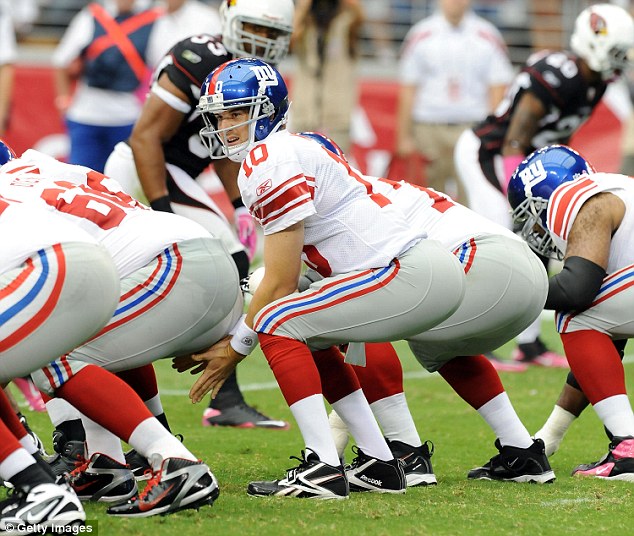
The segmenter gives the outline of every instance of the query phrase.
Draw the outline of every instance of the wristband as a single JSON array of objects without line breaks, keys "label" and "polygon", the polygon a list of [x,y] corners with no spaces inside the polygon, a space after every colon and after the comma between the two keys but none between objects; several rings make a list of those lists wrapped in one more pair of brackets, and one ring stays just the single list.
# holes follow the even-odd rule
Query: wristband
[{"label": "wristband", "polygon": [[239,197],[232,201],[233,208],[236,209],[237,209],[241,207],[245,207],[244,203],[241,197]]},{"label": "wristband", "polygon": [[233,336],[230,342],[231,347],[239,354],[247,356],[254,350],[258,343],[258,337],[256,332],[247,326],[244,320],[246,315],[243,315],[236,325],[232,328]]},{"label": "wristband", "polygon": [[156,211],[168,212],[173,213],[173,210],[172,210],[169,196],[165,196],[161,197],[149,202],[151,208]]}]

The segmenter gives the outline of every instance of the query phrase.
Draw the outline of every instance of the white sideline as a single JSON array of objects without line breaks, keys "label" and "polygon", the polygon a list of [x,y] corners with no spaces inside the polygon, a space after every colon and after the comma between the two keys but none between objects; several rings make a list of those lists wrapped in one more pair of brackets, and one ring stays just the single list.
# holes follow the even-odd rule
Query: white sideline
[{"label": "white sideline", "polygon": [[[253,383],[240,385],[240,389],[244,392],[253,391],[259,391],[279,389],[279,388],[276,382],[265,382],[261,383]],[[405,379],[427,379],[438,376],[422,370],[407,372],[403,375]],[[160,389],[160,394],[163,396],[186,396],[190,393],[188,390],[176,389]],[[625,363],[634,363],[634,354],[626,354],[623,361]]]}]

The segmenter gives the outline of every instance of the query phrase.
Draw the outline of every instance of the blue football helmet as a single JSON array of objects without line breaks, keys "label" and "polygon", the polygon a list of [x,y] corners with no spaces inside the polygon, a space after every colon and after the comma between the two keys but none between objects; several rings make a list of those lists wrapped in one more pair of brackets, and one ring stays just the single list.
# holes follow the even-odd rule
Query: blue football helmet
[{"label": "blue football helmet", "polygon": [[521,236],[535,252],[546,257],[563,258],[563,252],[558,249],[547,226],[547,208],[549,200],[554,190],[565,182],[572,181],[595,171],[591,165],[578,153],[569,147],[562,145],[551,145],[535,151],[526,158],[517,168],[510,180],[508,190],[508,198],[511,205],[514,224],[519,227]]},{"label": "blue football helmet", "polygon": [[321,133],[308,131],[298,133],[300,136],[311,139],[319,143],[323,147],[329,151],[337,155],[344,160],[348,160],[347,159],[342,149],[332,139]]},{"label": "blue football helmet", "polygon": [[0,166],[3,165],[9,161],[17,157],[15,153],[10,146],[0,139]]},{"label": "blue football helmet", "polygon": [[[261,60],[253,58],[240,58],[225,63],[210,73],[201,87],[201,95],[198,107],[205,123],[199,134],[203,144],[209,149],[212,160],[227,157],[233,161],[239,162],[243,160],[254,143],[263,140],[286,124],[289,105],[288,90],[280,73],[272,66]],[[219,129],[216,115],[222,112],[239,109],[248,109],[248,120],[227,128]],[[242,143],[232,145],[228,141],[228,133],[244,125],[249,125],[249,135],[247,140]],[[213,155],[214,140],[220,141],[223,154]]]}]

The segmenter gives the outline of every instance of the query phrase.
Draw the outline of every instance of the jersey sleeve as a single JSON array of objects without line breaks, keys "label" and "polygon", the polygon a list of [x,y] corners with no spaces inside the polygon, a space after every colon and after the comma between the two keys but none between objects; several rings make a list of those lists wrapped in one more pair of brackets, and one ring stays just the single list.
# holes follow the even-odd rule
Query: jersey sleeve
[{"label": "jersey sleeve", "polygon": [[[282,231],[316,213],[314,202],[314,180],[307,179],[297,160],[287,156],[276,158],[268,156],[266,143],[257,146],[252,150],[243,163],[239,176],[238,181],[243,201],[253,217],[259,222],[263,229],[265,235]],[[254,162],[259,162],[255,165],[250,166]]]}]

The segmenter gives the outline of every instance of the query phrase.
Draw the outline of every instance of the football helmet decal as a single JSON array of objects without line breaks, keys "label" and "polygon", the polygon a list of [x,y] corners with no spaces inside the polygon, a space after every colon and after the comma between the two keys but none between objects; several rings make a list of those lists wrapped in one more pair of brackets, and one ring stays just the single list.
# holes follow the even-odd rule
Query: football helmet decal
[{"label": "football helmet decal", "polygon": [[546,212],[549,200],[554,190],[564,182],[573,181],[596,170],[578,153],[569,147],[562,145],[553,145],[535,151],[526,158],[518,167],[510,180],[508,190],[508,198],[511,205],[514,224],[520,229],[521,236],[535,252],[546,257],[563,258],[563,252],[558,249],[547,226]]},{"label": "football helmet decal", "polygon": [[[262,140],[286,124],[289,105],[288,90],[281,74],[272,66],[261,60],[253,58],[240,58],[228,62],[218,67],[208,75],[201,88],[201,95],[198,108],[206,125],[200,131],[200,136],[203,143],[209,149],[212,159],[227,157],[234,161],[239,162],[243,160],[254,143]],[[237,109],[248,109],[248,119],[241,123],[219,130],[216,115],[222,112]],[[227,138],[228,133],[243,125],[249,125],[249,135],[247,140],[239,144],[230,145]],[[213,144],[214,138],[219,141],[223,149],[223,155],[213,155]]]},{"label": "football helmet decal", "polygon": [[0,138],[0,166],[17,157],[12,148],[2,140]]},{"label": "football helmet decal", "polygon": [[592,71],[601,73],[603,80],[608,81],[619,75],[629,66],[632,59],[634,46],[634,21],[626,10],[616,5],[610,4],[596,4],[585,9],[578,15],[571,38],[570,45],[573,52],[585,60]]},{"label": "football helmet decal", "polygon": [[[290,38],[293,28],[294,5],[293,0],[222,0],[219,10],[223,32],[223,43],[227,50],[237,56],[248,56],[255,57],[271,63],[277,64],[286,56],[290,43]],[[266,28],[266,36],[259,35],[254,32],[253,25]]]},{"label": "football helmet decal", "polygon": [[317,132],[306,131],[298,133],[300,136],[311,139],[319,143],[323,147],[327,150],[337,155],[344,160],[348,160],[347,159],[342,149],[332,139],[321,133]]}]

